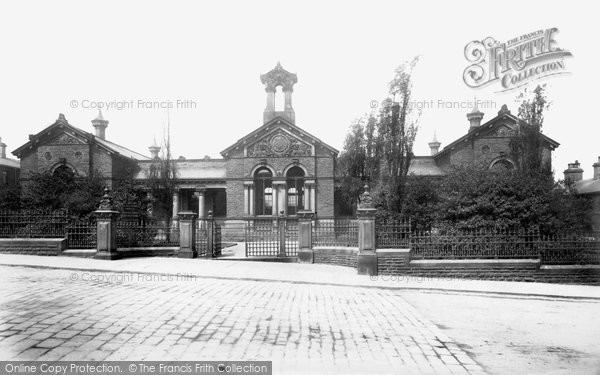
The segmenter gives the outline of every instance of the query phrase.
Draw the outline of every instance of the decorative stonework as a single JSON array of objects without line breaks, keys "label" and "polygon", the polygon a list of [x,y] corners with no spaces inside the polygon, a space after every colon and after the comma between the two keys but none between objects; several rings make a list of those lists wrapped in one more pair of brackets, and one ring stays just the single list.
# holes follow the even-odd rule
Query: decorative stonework
[{"label": "decorative stonework", "polygon": [[284,91],[293,91],[293,85],[297,82],[297,78],[296,74],[291,73],[282,68],[281,64],[279,62],[276,67],[268,73],[261,75],[261,81],[266,87],[266,92],[274,92],[277,86],[282,86]]},{"label": "decorative stonework", "polygon": [[491,136],[498,137],[508,137],[516,135],[515,131],[505,126],[502,126],[490,133]]},{"label": "decorative stonework", "polygon": [[52,154],[52,153],[48,151],[44,153],[44,158],[49,161],[52,160],[53,155]]},{"label": "decorative stonework", "polygon": [[82,152],[78,151],[76,152],[75,153],[75,157],[78,159],[82,159],[83,155]]},{"label": "decorative stonework", "polygon": [[310,156],[312,152],[311,146],[297,139],[282,132],[279,132],[262,139],[247,148],[247,157],[279,157],[302,156]]},{"label": "decorative stonework", "polygon": [[48,144],[51,145],[74,144],[81,144],[84,143],[74,137],[71,136],[66,134],[67,133],[62,133],[56,137],[51,140]]},{"label": "decorative stonework", "polygon": [[488,145],[484,145],[482,148],[482,153],[485,154],[489,153],[490,151],[490,147]]}]

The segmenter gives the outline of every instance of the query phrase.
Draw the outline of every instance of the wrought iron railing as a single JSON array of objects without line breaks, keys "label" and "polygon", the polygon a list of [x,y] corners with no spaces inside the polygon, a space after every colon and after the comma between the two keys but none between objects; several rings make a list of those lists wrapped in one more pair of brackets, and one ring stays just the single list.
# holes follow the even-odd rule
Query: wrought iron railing
[{"label": "wrought iron railing", "polygon": [[65,236],[65,228],[69,221],[69,216],[66,210],[19,210],[15,211],[3,210],[0,213],[0,238],[61,238]]},{"label": "wrought iron railing", "polygon": [[199,219],[196,232],[196,248],[199,256],[204,257],[208,256],[217,257],[221,255],[222,245],[222,225],[218,222],[210,218],[208,219]]},{"label": "wrought iron railing", "polygon": [[377,248],[408,248],[410,244],[411,227],[410,220],[402,218],[380,218],[376,220],[376,234]]},{"label": "wrought iron railing", "polygon": [[575,265],[592,264],[600,265],[600,232],[590,232],[586,233],[577,233],[541,235],[541,252],[540,256],[543,264],[554,265],[562,265],[571,264]]},{"label": "wrought iron railing", "polygon": [[353,247],[358,247],[358,222],[356,218],[340,217],[317,217],[313,223],[313,246],[330,246]]},{"label": "wrought iron railing", "polygon": [[410,236],[411,258],[416,259],[511,259],[538,258],[540,251],[539,231],[535,230],[487,230],[454,230],[443,233],[430,232],[420,233],[415,233]]},{"label": "wrought iron railing", "polygon": [[67,240],[67,248],[72,249],[95,249],[97,242],[97,224],[94,218],[87,220],[81,220],[70,222],[65,229],[65,237]]},{"label": "wrought iron railing", "polygon": [[172,225],[167,222],[129,222],[119,221],[117,224],[117,248],[124,248],[147,247],[179,247],[179,225]]}]

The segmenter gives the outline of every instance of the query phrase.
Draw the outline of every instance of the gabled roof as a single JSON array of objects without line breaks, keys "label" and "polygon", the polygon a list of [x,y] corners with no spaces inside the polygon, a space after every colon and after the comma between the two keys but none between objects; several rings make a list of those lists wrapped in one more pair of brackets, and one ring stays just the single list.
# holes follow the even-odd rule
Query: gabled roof
[{"label": "gabled roof", "polygon": [[[525,123],[521,119],[511,114],[504,105],[501,111],[499,111],[497,116],[489,120],[485,123],[476,128],[444,147],[442,151],[438,152],[434,157],[436,159],[446,154],[462,142],[464,142],[488,132],[503,125],[499,120],[510,120],[515,124],[521,124]],[[546,135],[541,134],[543,139],[552,147],[556,149],[560,144]]]},{"label": "gabled roof", "polygon": [[20,158],[22,154],[42,143],[50,137],[56,136],[60,132],[64,132],[81,137],[89,142],[97,144],[100,147],[111,153],[114,153],[126,158],[141,160],[148,160],[148,157],[131,150],[127,148],[106,140],[101,139],[90,133],[84,131],[68,123],[63,114],[60,114],[58,119],[52,124],[48,126],[41,131],[34,135],[31,135],[29,141],[12,152],[12,154]]},{"label": "gabled roof", "polygon": [[408,173],[409,175],[422,176],[444,176],[446,173],[438,166],[436,164],[433,156],[413,156],[410,161]]},{"label": "gabled roof", "polygon": [[240,139],[232,145],[221,151],[221,155],[225,157],[233,150],[237,147],[243,147],[247,144],[254,142],[254,136],[260,133],[271,130],[270,127],[285,127],[299,133],[308,139],[318,143],[336,155],[340,154],[338,150],[328,145],[316,137],[280,116],[277,116],[260,127]]}]

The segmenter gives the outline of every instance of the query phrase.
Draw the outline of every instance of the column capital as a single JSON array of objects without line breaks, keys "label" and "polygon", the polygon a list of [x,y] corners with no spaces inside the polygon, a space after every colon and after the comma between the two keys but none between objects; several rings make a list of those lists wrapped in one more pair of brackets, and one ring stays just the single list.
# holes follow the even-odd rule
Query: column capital
[{"label": "column capital", "polygon": [[254,184],[254,180],[244,180],[244,182],[243,182],[245,186],[253,186]]},{"label": "column capital", "polygon": [[309,186],[313,186],[317,183],[316,182],[315,180],[305,180],[304,183],[304,185]]},{"label": "column capital", "polygon": [[314,216],[314,212],[313,212],[310,210],[298,210],[297,215],[299,220],[312,220]]},{"label": "column capital", "polygon": [[197,214],[191,211],[182,211],[178,213],[178,216],[180,220],[193,220],[196,218]]},{"label": "column capital", "polygon": [[286,180],[283,180],[280,179],[276,180],[272,180],[272,184],[275,185],[285,185],[287,183]]}]

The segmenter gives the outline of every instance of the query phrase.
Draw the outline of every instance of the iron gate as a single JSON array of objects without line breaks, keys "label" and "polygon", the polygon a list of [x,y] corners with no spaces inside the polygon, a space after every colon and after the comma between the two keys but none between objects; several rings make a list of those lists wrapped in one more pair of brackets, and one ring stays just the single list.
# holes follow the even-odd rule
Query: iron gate
[{"label": "iron gate", "polygon": [[246,220],[245,231],[245,248],[247,257],[293,257],[297,256],[298,248],[298,227],[297,220],[279,217],[277,218],[254,218]]}]

